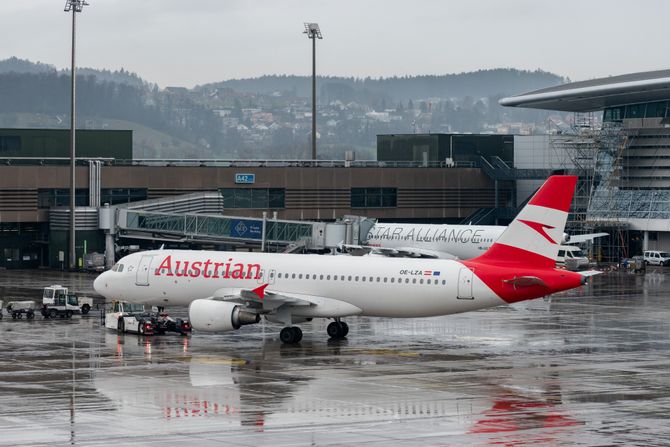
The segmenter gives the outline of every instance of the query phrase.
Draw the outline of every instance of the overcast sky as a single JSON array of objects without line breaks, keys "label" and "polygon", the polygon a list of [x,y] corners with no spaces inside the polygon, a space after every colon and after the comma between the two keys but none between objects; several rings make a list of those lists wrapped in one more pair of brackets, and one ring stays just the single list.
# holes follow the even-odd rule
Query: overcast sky
[{"label": "overcast sky", "polygon": [[[190,86],[226,79],[257,76],[265,74],[311,74],[311,45],[303,32],[303,21],[317,21],[325,38],[317,43],[317,69],[319,74],[363,77],[449,73],[500,67],[547,70],[576,80],[641,71],[670,68],[670,41],[667,24],[670,11],[670,2],[665,0],[434,0],[88,0],[90,4],[78,18],[78,66],[130,70],[161,86]],[[62,10],[66,0],[0,0],[0,59],[14,56],[64,67],[69,65],[70,17]]]}]

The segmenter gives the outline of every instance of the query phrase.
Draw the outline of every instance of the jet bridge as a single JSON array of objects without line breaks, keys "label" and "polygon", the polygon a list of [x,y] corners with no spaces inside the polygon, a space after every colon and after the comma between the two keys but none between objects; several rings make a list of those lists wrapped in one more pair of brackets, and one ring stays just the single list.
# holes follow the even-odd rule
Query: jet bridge
[{"label": "jet bridge", "polygon": [[201,192],[197,193],[135,202],[128,204],[100,207],[99,212],[99,227],[106,232],[106,250],[107,268],[112,267],[114,260],[114,240],[120,238],[140,239],[167,242],[182,242],[224,244],[263,250],[305,249],[312,250],[334,249],[341,244],[358,243],[361,223],[367,219],[355,216],[347,216],[341,221],[331,223],[284,220],[276,219],[276,213],[270,218],[265,212],[261,218],[255,218],[225,215],[222,196],[217,192]]}]

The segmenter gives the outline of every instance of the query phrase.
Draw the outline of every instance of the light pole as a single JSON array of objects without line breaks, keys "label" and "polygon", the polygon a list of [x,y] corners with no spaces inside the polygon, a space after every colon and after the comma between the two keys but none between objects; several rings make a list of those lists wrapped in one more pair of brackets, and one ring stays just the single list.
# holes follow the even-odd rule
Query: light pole
[{"label": "light pole", "polygon": [[64,12],[72,12],[72,33],[71,56],[71,119],[70,142],[70,197],[69,254],[69,269],[72,270],[76,269],[76,248],[75,213],[76,209],[75,202],[75,161],[76,157],[75,142],[76,120],[76,76],[75,69],[76,25],[76,13],[81,12],[84,6],[89,4],[84,0],[66,0]]},{"label": "light pole", "polygon": [[304,23],[305,29],[304,34],[307,34],[307,38],[312,39],[312,160],[316,160],[316,39],[322,39],[322,35],[318,23]]}]

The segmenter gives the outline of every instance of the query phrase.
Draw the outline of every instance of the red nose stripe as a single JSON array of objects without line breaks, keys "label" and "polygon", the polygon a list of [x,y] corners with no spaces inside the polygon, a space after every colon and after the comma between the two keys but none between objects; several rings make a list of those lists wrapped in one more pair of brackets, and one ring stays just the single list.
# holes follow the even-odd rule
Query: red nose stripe
[{"label": "red nose stripe", "polygon": [[572,201],[573,192],[577,181],[577,176],[552,176],[547,180],[530,201],[529,204],[539,206],[550,208],[566,212],[568,212]]}]

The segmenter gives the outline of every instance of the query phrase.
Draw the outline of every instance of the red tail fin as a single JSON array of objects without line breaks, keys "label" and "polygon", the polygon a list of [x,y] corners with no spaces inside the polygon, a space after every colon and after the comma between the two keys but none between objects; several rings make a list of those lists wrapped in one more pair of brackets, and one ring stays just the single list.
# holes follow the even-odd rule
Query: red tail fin
[{"label": "red tail fin", "polygon": [[577,179],[577,176],[551,176],[547,180],[488,251],[471,262],[488,263],[512,263],[553,268],[565,226]]}]

